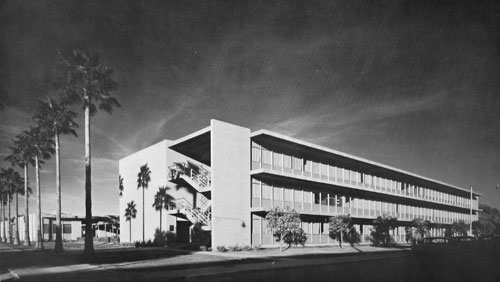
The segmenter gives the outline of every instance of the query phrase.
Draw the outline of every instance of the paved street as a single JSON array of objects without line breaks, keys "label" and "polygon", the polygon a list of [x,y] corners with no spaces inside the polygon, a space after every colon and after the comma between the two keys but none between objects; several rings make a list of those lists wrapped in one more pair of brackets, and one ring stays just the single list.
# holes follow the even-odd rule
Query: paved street
[{"label": "paved street", "polygon": [[[389,249],[366,246],[348,247],[341,249],[337,247],[319,248],[297,248],[282,252],[276,249],[255,251],[226,253],[212,252],[190,252],[165,248],[159,249],[137,249],[133,248],[111,249],[97,249],[94,260],[86,262],[81,259],[80,252],[68,251],[63,254],[25,250],[7,250],[0,248],[0,263],[4,266],[1,276],[2,281],[8,280],[31,281],[420,281],[499,281],[498,263],[486,257],[484,262],[474,258],[464,259],[460,257],[452,258],[435,257],[419,260],[407,249]],[[32,257],[31,264],[23,259]],[[65,257],[67,263],[61,263],[61,257]],[[40,261],[41,255],[45,256],[45,261]],[[17,267],[5,267],[7,265],[17,265]],[[14,260],[24,260],[19,263]]]}]

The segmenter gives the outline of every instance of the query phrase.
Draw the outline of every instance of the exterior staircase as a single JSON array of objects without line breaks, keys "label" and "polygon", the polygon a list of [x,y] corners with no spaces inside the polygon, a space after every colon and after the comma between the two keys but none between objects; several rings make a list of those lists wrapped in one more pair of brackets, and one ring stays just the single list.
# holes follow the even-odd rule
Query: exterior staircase
[{"label": "exterior staircase", "polygon": [[195,206],[189,201],[184,198],[176,199],[175,203],[176,211],[172,214],[186,219],[193,223],[198,222],[202,224],[202,230],[211,231],[212,210],[211,205],[211,200],[209,199],[211,192],[211,181],[210,172],[201,166],[197,167],[190,166],[186,163],[176,163],[169,167],[169,171],[170,181],[176,184],[188,185],[195,189],[198,193],[196,196],[196,202]]},{"label": "exterior staircase", "polygon": [[169,171],[170,181],[177,184],[184,182],[188,184],[199,192],[202,193],[207,193],[211,191],[211,178],[210,171],[201,166],[197,167],[196,169],[186,163],[176,163],[169,167]]}]

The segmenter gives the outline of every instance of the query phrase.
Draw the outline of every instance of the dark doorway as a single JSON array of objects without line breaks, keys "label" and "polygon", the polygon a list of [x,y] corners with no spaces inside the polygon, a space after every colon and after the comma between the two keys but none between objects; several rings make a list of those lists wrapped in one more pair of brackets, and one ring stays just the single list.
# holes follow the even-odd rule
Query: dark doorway
[{"label": "dark doorway", "polygon": [[189,243],[189,229],[192,224],[188,221],[177,221],[177,232],[176,241],[179,243]]}]

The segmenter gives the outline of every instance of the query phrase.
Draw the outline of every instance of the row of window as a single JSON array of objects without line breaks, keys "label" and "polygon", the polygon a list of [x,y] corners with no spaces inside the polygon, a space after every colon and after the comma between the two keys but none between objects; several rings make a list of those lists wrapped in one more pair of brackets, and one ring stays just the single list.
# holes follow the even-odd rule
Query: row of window
[{"label": "row of window", "polygon": [[323,214],[328,214],[349,213],[354,216],[359,216],[374,217],[386,214],[397,217],[402,220],[412,220],[414,217],[441,223],[451,223],[459,220],[470,221],[470,215],[468,214],[422,207],[361,198],[357,198],[342,194],[336,193],[329,193],[306,190],[298,188],[280,187],[270,185],[256,179],[252,179],[252,189],[251,193],[252,201],[252,207],[272,208],[276,206],[283,207],[287,206],[295,209],[300,212],[310,211],[314,213]]},{"label": "row of window", "polygon": [[321,163],[271,151],[252,141],[252,169],[265,168],[283,172],[295,174],[337,183],[347,184],[363,188],[371,189],[393,194],[401,195],[463,207],[470,207],[471,199],[422,187],[371,175],[343,168]]}]

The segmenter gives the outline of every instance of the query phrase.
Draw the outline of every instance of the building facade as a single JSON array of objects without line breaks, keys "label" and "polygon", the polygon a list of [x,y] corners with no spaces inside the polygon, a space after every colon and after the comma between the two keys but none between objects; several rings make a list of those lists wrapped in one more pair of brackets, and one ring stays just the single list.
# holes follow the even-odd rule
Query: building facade
[{"label": "building facade", "polygon": [[[168,210],[163,211],[161,222],[162,230],[175,233],[178,241],[189,241],[190,227],[196,222],[200,223],[203,229],[211,234],[212,246],[227,245],[275,245],[272,235],[266,228],[265,214],[273,207],[289,207],[301,214],[302,226],[308,237],[307,244],[324,244],[335,243],[328,235],[328,217],[341,214],[350,214],[361,242],[370,243],[371,222],[383,213],[398,218],[398,226],[391,235],[395,241],[405,241],[405,228],[414,217],[424,219],[434,223],[441,223],[440,228],[432,228],[431,235],[444,235],[444,226],[460,220],[467,222],[478,220],[478,193],[388,166],[265,130],[252,132],[246,128],[212,119],[210,126],[174,141],[166,140],[119,160],[119,174],[123,177],[124,191],[120,199],[121,242],[141,241],[143,221],[142,188],[137,188],[137,176],[140,166],[147,164],[151,171],[151,181],[144,193],[144,224],[145,240],[153,239],[155,229],[160,227],[160,212],[153,209],[154,196],[159,187],[168,187],[167,191],[175,200]],[[129,201],[135,201],[138,215],[128,222],[123,215]]]}]

